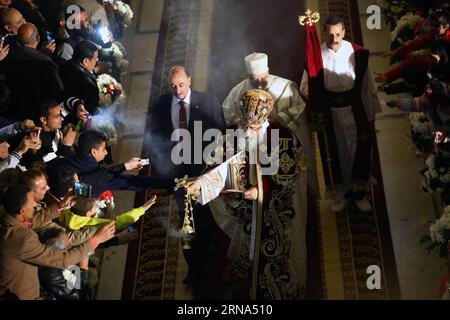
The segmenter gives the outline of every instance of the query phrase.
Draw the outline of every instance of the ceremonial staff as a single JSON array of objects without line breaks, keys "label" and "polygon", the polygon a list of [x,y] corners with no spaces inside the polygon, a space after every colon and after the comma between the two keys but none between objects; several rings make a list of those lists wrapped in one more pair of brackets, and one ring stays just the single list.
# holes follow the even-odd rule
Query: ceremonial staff
[{"label": "ceremonial staff", "polygon": [[[320,44],[318,40],[315,24],[320,21],[320,15],[318,12],[307,9],[304,15],[299,16],[299,24],[305,28],[306,47],[307,69],[309,80],[317,77],[322,74],[323,68]],[[311,131],[315,131],[322,136],[325,149],[325,152],[328,175],[333,198],[335,195],[335,185],[334,181],[332,159],[326,126],[325,115],[321,112],[315,111],[320,108],[317,106],[312,98],[312,94],[309,94],[307,100],[309,115],[309,122]],[[308,86],[310,91],[311,86]]]}]

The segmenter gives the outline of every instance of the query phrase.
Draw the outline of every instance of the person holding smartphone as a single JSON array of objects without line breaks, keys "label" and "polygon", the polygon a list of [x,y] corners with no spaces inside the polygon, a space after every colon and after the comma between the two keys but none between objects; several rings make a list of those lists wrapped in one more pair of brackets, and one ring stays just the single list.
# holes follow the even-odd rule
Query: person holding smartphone
[{"label": "person holding smartphone", "polygon": [[135,170],[139,170],[143,168],[142,159],[134,157],[123,163],[107,168],[100,165],[108,153],[107,148],[107,139],[105,135],[95,130],[85,130],[80,135],[78,139],[78,145],[75,156],[55,160],[54,165],[68,165],[74,169],[78,176],[81,182],[88,184],[92,186],[92,196],[98,196],[103,192],[107,190],[117,190],[140,191],[157,188],[170,190],[168,191],[172,193],[175,186],[174,178],[164,178],[132,175],[126,172]]}]

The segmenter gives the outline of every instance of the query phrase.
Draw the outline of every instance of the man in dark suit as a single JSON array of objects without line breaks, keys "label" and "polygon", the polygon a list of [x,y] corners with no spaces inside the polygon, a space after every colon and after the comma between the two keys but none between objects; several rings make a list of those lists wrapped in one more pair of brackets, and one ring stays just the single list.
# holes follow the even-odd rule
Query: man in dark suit
[{"label": "man in dark suit", "polygon": [[40,106],[44,100],[50,98],[60,102],[62,101],[63,85],[61,78],[59,77],[57,67],[49,57],[43,54],[36,49],[39,43],[40,39],[37,28],[31,23],[24,23],[18,30],[18,45],[12,48],[8,56],[5,60],[5,70],[7,83],[11,91],[12,99],[12,107],[9,111],[9,116],[16,120],[35,119],[39,117]]},{"label": "man in dark suit", "polygon": [[[195,159],[195,151],[200,151],[200,148],[190,150],[189,161],[186,161],[181,164],[176,164],[171,157],[173,148],[178,144],[178,140],[172,141],[171,137],[174,133],[174,139],[179,136],[173,130],[180,129],[186,129],[190,134],[192,146],[196,142],[198,146],[202,146],[201,152],[205,144],[202,140],[203,134],[207,129],[218,129],[222,131],[225,127],[225,122],[222,109],[218,98],[211,94],[204,92],[200,92],[190,89],[191,83],[191,78],[183,66],[175,66],[169,70],[168,78],[172,93],[160,95],[153,105],[150,111],[150,129],[152,141],[151,156],[152,172],[158,176],[181,177],[185,175],[192,177],[200,175],[204,167],[204,163],[197,154],[197,159]],[[197,121],[197,128],[201,123],[201,131],[195,132],[194,129]]]},{"label": "man in dark suit", "polygon": [[[64,97],[68,103],[66,103],[66,107],[79,108],[81,104],[90,114],[94,114],[97,111],[99,102],[99,92],[95,75],[92,73],[98,61],[98,51],[97,47],[93,42],[87,41],[82,41],[77,44],[74,50],[73,56],[71,60],[65,63],[61,71],[61,75],[64,85]],[[71,112],[66,119],[70,122],[76,122],[76,112]],[[74,98],[75,96],[77,104],[70,103]]]},{"label": "man in dark suit", "polygon": [[[205,145],[202,138],[205,131],[209,129],[217,129],[221,131],[225,130],[225,121],[221,105],[217,97],[208,93],[191,90],[191,78],[185,68],[181,66],[174,66],[169,70],[168,79],[172,93],[160,95],[151,108],[149,125],[151,136],[150,158],[152,167],[152,174],[161,177],[182,177],[186,175],[190,177],[195,177],[201,174],[205,167],[205,163],[202,155]],[[205,275],[211,262],[212,231],[214,222],[208,206],[194,205],[195,237],[192,243],[192,249],[183,251],[189,267],[189,273],[184,283],[192,285],[194,290],[207,286]],[[178,143],[180,134],[185,139],[186,137],[176,129],[186,129],[191,139],[189,144],[191,150],[182,150],[188,153],[180,165],[174,157],[180,154],[177,152],[172,152]],[[184,190],[174,194],[179,208],[182,222],[184,217]],[[193,147],[197,143],[197,148]]]}]

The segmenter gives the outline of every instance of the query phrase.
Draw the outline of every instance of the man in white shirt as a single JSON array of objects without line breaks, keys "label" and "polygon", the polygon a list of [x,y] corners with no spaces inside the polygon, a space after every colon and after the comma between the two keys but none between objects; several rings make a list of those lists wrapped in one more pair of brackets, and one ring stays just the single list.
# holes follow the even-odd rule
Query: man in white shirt
[{"label": "man in white shirt", "polygon": [[[325,41],[321,47],[321,53],[323,65],[323,77],[318,77],[308,89],[308,74],[304,73],[300,90],[303,95],[314,101],[311,105],[313,111],[324,116],[326,131],[328,139],[326,148],[330,151],[332,163],[325,163],[327,156],[322,153],[326,183],[338,185],[331,209],[335,212],[340,212],[346,208],[350,200],[354,200],[356,207],[362,211],[371,211],[371,205],[366,196],[366,192],[370,179],[370,164],[372,147],[374,142],[373,129],[375,114],[381,111],[379,103],[368,66],[369,50],[344,40],[345,34],[345,28],[343,20],[333,15],[326,20],[324,29]],[[321,140],[321,151],[325,146],[323,140]],[[314,97],[308,97],[310,92],[314,92]],[[329,169],[330,165],[332,169],[330,173]]]}]

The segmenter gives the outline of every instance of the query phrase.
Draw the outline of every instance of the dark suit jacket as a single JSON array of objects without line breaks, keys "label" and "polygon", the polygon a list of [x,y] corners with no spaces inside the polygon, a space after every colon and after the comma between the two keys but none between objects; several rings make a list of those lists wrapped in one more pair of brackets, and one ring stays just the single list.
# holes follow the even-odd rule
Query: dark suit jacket
[{"label": "dark suit jacket", "polygon": [[12,48],[4,63],[4,67],[8,86],[11,91],[12,107],[8,114],[12,117],[18,120],[30,119],[37,120],[42,102],[49,97],[59,102],[62,101],[63,89],[63,83],[58,73],[57,67],[50,58],[42,54],[37,50],[17,45]]},{"label": "dark suit jacket", "polygon": [[[163,177],[181,177],[187,174],[189,176],[198,176],[204,168],[204,164],[193,165],[194,150],[192,147],[191,164],[176,165],[172,162],[171,155],[172,149],[177,143],[171,141],[171,137],[173,130],[171,111],[172,98],[172,94],[166,94],[160,96],[153,104],[149,114],[149,125],[151,137],[150,142],[150,157],[152,168],[152,175]],[[188,129],[191,135],[192,145],[195,137],[200,142],[204,132],[209,129],[214,128],[223,131],[226,127],[222,107],[217,97],[211,94],[192,90],[191,95],[190,111],[189,118]],[[202,125],[201,136],[194,137],[194,121],[201,121]],[[208,143],[202,143],[202,151]]]},{"label": "dark suit jacket", "polygon": [[73,60],[70,60],[62,66],[61,75],[64,85],[64,98],[67,99],[71,97],[75,97],[83,100],[87,111],[93,115],[97,110],[99,102],[99,92],[95,76],[83,67],[77,62]]}]

